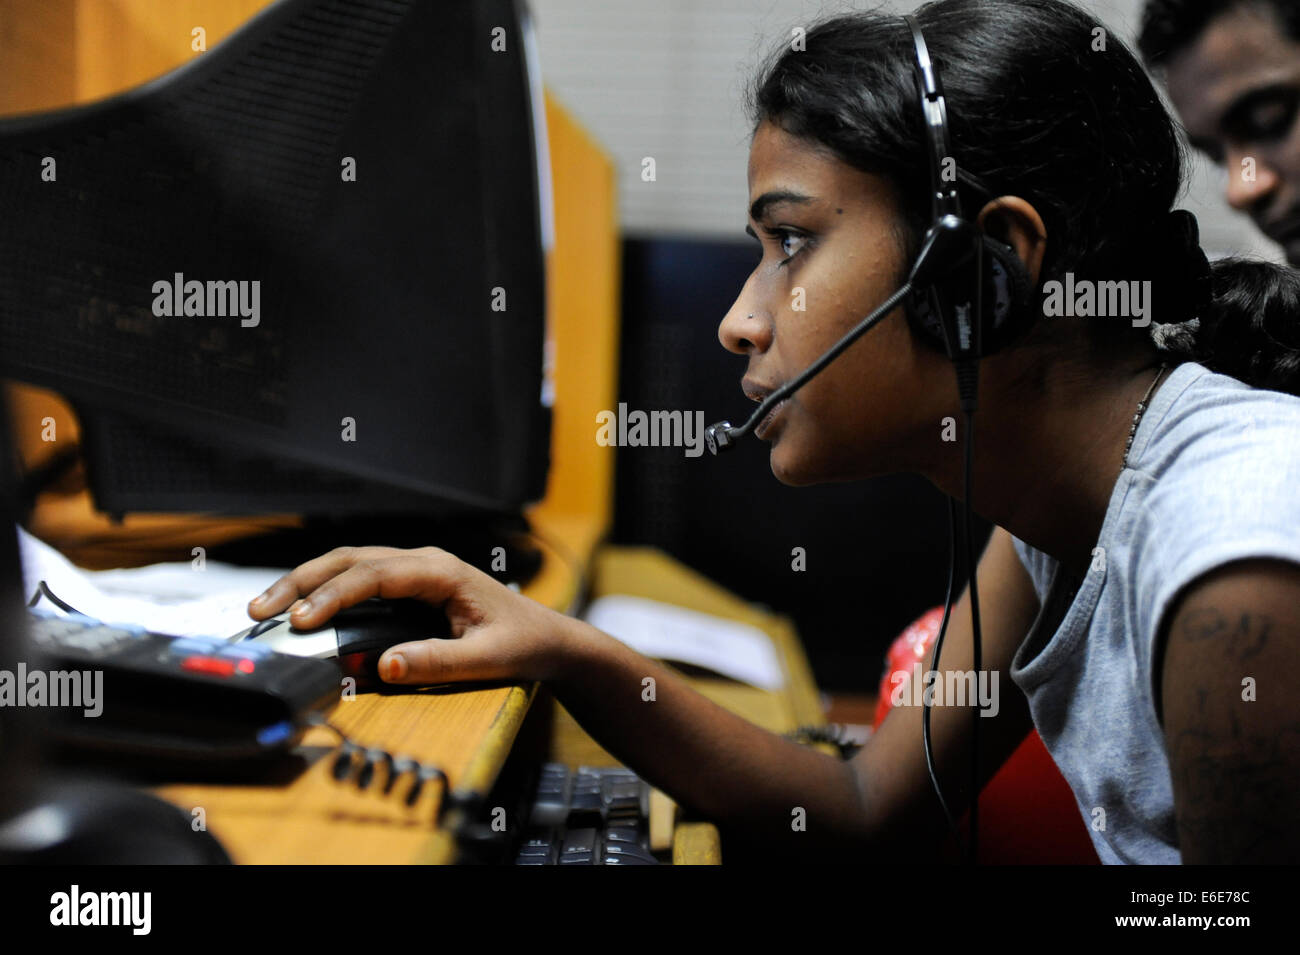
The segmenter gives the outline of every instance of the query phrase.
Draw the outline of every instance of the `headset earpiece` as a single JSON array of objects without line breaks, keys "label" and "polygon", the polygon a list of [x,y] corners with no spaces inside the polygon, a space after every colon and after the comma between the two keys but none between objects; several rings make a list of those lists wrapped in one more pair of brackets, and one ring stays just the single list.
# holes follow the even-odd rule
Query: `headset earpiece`
[{"label": "headset earpiece", "polygon": [[[980,239],[983,249],[983,292],[982,327],[970,331],[977,353],[971,357],[983,357],[999,350],[1018,337],[1032,324],[1032,284],[1024,265],[1013,247],[983,233]],[[972,262],[949,265],[946,275],[923,286],[910,297],[906,311],[913,333],[928,346],[952,358],[956,357],[962,331],[956,319],[966,317],[973,324],[975,317],[971,304],[975,285]]]},{"label": "headset earpiece", "polygon": [[1020,336],[1033,322],[1033,284],[1023,262],[1013,247],[985,234],[983,238],[985,263],[984,296],[984,313],[986,317],[986,333],[983,340],[983,353],[987,355],[1004,347]]}]

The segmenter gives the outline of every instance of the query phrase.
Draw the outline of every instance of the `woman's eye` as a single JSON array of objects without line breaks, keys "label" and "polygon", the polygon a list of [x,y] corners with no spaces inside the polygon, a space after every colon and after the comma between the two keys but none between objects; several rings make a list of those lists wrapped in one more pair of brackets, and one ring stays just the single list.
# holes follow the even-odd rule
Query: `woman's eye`
[{"label": "woman's eye", "polygon": [[[759,257],[759,265],[763,262],[766,257],[769,243],[774,243],[783,257],[776,265],[781,266],[788,264],[797,254],[810,246],[812,239],[808,235],[785,228],[765,227],[761,230],[765,237],[761,242],[762,250]],[[751,230],[750,234],[757,236]]]},{"label": "woman's eye", "polygon": [[[791,257],[801,248],[804,241],[804,237],[795,235],[791,233],[786,233],[782,235],[780,242],[782,251],[787,258]],[[797,243],[792,248],[791,243]]]},{"label": "woman's eye", "polygon": [[779,248],[787,261],[805,247],[808,241],[807,236],[784,229],[774,229],[769,233],[777,240]]}]

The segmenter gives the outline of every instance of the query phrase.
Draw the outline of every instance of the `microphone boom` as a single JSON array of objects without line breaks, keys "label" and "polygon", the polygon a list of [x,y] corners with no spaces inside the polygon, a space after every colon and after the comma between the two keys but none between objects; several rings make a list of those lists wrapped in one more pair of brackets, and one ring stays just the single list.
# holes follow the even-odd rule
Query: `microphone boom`
[{"label": "microphone boom", "polygon": [[773,408],[800,388],[821,371],[850,345],[890,313],[912,291],[913,285],[909,280],[796,378],[776,390],[763,401],[743,426],[736,427],[726,420],[709,426],[705,431],[706,446],[712,455],[728,449],[753,430]]}]

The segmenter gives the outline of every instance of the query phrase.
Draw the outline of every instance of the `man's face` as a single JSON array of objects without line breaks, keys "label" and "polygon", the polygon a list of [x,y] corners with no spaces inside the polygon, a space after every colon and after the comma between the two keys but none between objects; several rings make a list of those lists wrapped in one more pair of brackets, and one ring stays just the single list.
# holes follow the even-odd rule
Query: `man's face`
[{"label": "man's face", "polygon": [[1225,168],[1228,179],[1226,199],[1233,208],[1249,213],[1261,230],[1283,247],[1291,264],[1300,266],[1300,123],[1296,122],[1300,93],[1300,43],[1290,39],[1268,9],[1248,5],[1236,8],[1212,21],[1195,43],[1170,60],[1166,73],[1169,93],[1187,131],[1191,143]]}]

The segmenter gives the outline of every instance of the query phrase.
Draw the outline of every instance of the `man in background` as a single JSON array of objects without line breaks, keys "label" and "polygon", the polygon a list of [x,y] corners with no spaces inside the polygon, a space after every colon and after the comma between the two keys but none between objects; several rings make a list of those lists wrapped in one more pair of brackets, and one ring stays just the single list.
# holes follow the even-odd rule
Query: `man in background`
[{"label": "man in background", "polygon": [[1300,99],[1300,3],[1295,0],[1147,0],[1138,45],[1147,65],[1163,78],[1193,147],[1206,154],[1227,172],[1226,200],[1234,209],[1249,214],[1259,228],[1282,246],[1290,264],[1300,267],[1300,123],[1296,122]]}]

